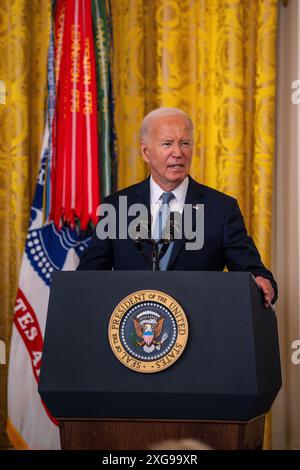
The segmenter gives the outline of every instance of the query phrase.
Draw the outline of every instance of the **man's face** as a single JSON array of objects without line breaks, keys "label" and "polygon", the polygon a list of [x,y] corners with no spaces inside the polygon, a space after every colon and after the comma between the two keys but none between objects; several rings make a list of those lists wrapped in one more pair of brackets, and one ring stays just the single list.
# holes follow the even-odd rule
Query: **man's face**
[{"label": "man's face", "polygon": [[143,159],[149,164],[152,176],[155,182],[165,191],[169,191],[176,188],[184,179],[188,175],[192,158],[193,146],[193,139],[191,130],[186,119],[180,116],[169,116],[167,117],[159,118],[151,123],[146,141],[141,143],[141,151]]}]

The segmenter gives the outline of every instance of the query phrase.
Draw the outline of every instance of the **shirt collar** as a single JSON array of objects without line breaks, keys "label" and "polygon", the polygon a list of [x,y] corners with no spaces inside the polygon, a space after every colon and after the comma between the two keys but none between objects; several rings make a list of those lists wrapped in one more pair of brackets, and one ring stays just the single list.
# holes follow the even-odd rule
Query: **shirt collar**
[{"label": "shirt collar", "polygon": [[[179,186],[172,190],[172,192],[174,195],[176,200],[179,204],[183,206],[185,201],[187,191],[189,182],[189,179],[187,175],[186,177]],[[156,204],[159,200],[163,192],[165,192],[153,179],[151,175],[150,180],[150,194],[151,204]]]}]

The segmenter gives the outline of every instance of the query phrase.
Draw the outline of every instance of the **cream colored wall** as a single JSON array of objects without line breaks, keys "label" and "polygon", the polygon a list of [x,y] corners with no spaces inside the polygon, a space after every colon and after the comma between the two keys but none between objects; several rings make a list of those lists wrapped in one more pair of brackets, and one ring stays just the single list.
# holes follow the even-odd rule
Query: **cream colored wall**
[{"label": "cream colored wall", "polygon": [[287,7],[280,6],[279,18],[278,51],[277,113],[277,131],[276,180],[274,184],[274,228],[273,233],[274,239],[273,250],[274,272],[279,284],[279,300],[276,307],[280,336],[282,369],[283,373],[283,387],[273,407],[273,413],[272,440],[274,449],[300,449],[300,365],[294,365],[291,360],[293,351],[291,346],[293,341],[300,338],[300,298],[299,294],[300,272],[300,127],[300,105],[293,104],[291,98],[293,91],[291,87],[293,81],[300,78],[300,2],[296,0],[290,0]]}]

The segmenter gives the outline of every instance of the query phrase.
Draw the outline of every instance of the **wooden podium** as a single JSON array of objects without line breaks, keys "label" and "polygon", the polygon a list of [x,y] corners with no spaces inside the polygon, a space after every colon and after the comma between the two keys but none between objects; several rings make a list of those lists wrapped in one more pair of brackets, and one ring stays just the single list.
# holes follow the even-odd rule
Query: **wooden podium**
[{"label": "wooden podium", "polygon": [[59,419],[62,450],[69,450],[120,450],[142,450],[149,449],[152,444],[168,439],[181,439],[192,438],[210,445],[213,449],[224,450],[262,450],[264,434],[264,416],[246,422],[206,421],[186,421],[142,420],[138,421],[122,420],[75,420]]},{"label": "wooden podium", "polygon": [[[42,398],[52,414],[59,420],[62,449],[144,450],[164,439],[192,438],[201,440],[216,449],[262,449],[264,432],[264,416],[269,410],[281,386],[281,377],[276,318],[272,309],[264,307],[261,294],[249,273],[194,272],[91,271],[87,272],[58,272],[53,278],[50,296],[39,390]],[[121,300],[130,294],[141,290],[156,290],[172,296],[181,305],[188,319],[189,331],[187,346],[178,360],[168,368],[158,373],[143,374],[125,367],[113,354],[108,339],[108,327],[111,314]]]}]

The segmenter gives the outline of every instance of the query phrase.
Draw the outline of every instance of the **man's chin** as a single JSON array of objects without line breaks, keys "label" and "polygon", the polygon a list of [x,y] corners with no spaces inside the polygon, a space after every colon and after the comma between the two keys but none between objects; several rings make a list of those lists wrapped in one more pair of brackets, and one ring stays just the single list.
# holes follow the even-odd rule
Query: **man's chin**
[{"label": "man's chin", "polygon": [[168,178],[167,183],[168,184],[173,186],[174,188],[180,185],[183,181],[187,175],[181,175],[175,176],[175,174],[172,178]]}]

